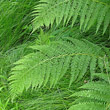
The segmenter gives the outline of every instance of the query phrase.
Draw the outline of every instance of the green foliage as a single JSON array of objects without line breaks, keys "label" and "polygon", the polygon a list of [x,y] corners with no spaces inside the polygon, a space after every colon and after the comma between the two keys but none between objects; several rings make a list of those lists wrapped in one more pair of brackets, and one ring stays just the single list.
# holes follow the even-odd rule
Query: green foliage
[{"label": "green foliage", "polygon": [[110,74],[105,74],[95,73],[94,72],[93,77],[98,78],[101,80],[101,79],[105,81],[110,84]]},{"label": "green foliage", "polygon": [[66,110],[110,110],[110,44],[110,0],[0,0],[0,110]]},{"label": "green foliage", "polygon": [[39,96],[38,97],[34,96],[33,98],[29,99],[24,99],[24,100],[21,105],[23,106],[20,106],[26,110],[57,110],[55,109],[59,110],[63,110],[63,109],[67,110],[68,106],[68,105],[70,102],[71,101],[66,99],[69,99],[68,96],[70,92],[68,90],[64,91],[63,91],[59,89],[57,91],[56,89],[53,93],[52,91],[49,93],[38,94],[40,93],[38,91],[37,93]]},{"label": "green foliage", "polygon": [[5,51],[9,49],[13,46],[13,45],[18,44],[19,41],[23,42],[24,41],[30,38],[30,32],[32,31],[31,24],[30,26],[32,18],[30,14],[31,11],[33,7],[37,1],[37,0],[10,0],[12,1],[8,0],[0,0],[0,50],[5,50]]},{"label": "green foliage", "polygon": [[10,98],[10,96],[8,86],[9,86],[8,84],[8,80],[7,80],[9,76],[10,69],[13,67],[13,63],[17,61],[23,57],[24,56],[30,53],[31,52],[33,51],[29,49],[27,49],[28,46],[32,44],[33,43],[31,42],[32,43],[28,42],[26,43],[25,43],[19,46],[14,47],[4,53],[1,53],[0,56],[0,108],[1,106],[0,110],[20,110],[16,108],[18,108],[17,102],[13,103],[11,103]]},{"label": "green foliage", "polygon": [[103,28],[103,34],[106,31],[110,23],[110,17],[109,19],[110,13],[110,1],[103,0],[53,0],[40,0],[40,4],[36,6],[34,12],[33,11],[33,16],[35,16],[34,20],[33,21],[33,31],[34,31],[38,28],[45,25],[45,26],[49,27],[51,24],[51,27],[54,23],[55,21],[56,25],[59,25],[63,20],[63,25],[67,25],[71,20],[72,27],[78,18],[80,17],[80,30],[81,28],[84,32],[85,31],[89,30],[92,25],[96,24],[96,31],[97,33],[102,24],[104,25]]},{"label": "green foliage", "polygon": [[17,94],[21,94],[25,88],[26,90],[31,86],[33,87],[31,88],[37,87],[39,88],[43,86],[44,87],[49,81],[50,87],[54,87],[61,78],[66,74],[68,69],[70,69],[71,78],[70,79],[70,84],[68,85],[71,85],[74,81],[77,82],[83,78],[89,68],[90,72],[91,73],[95,73],[96,70],[97,72],[97,64],[98,66],[99,70],[103,72],[106,67],[105,67],[104,63],[106,63],[104,58],[105,54],[101,47],[95,45],[85,40],[80,41],[80,40],[75,39],[71,38],[67,37],[69,38],[64,38],[60,40],[51,42],[51,44],[49,45],[38,45],[32,46],[30,47],[36,51],[26,56],[22,59],[13,64],[17,65],[12,69],[12,70],[10,78],[9,77],[11,93],[13,97],[16,97]]},{"label": "green foliage", "polygon": [[[110,83],[108,83],[106,82],[101,82],[97,81],[99,82],[90,82],[80,87],[80,88],[84,90],[82,90],[73,94],[72,96],[80,97],[79,98],[75,100],[77,101],[75,101],[73,106],[71,106],[69,110],[81,110],[83,109],[88,110],[90,108],[92,110],[110,110],[110,93],[109,95],[110,91]],[[103,78],[104,80],[109,82],[110,80],[109,80],[108,81],[108,76],[107,75],[102,73],[98,73],[98,75],[107,76]]]},{"label": "green foliage", "polygon": [[40,31],[40,34],[39,34],[37,39],[35,41],[37,45],[43,45],[50,44],[51,40],[49,40],[55,36],[49,35],[49,33],[44,33],[42,29]]}]

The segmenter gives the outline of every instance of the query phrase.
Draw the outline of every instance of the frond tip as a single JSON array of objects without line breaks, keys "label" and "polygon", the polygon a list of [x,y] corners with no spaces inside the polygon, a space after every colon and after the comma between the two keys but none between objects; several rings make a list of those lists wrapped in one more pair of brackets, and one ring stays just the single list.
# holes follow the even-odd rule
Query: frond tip
[{"label": "frond tip", "polygon": [[[68,69],[72,69],[70,71],[71,76],[70,81],[70,86],[75,80],[76,82],[78,81],[83,78],[83,77],[87,71],[89,69],[91,73],[95,73],[95,72],[97,69],[97,64],[98,66],[98,70],[99,68],[101,72],[105,68],[104,63],[104,59],[103,57],[105,54],[101,48],[85,40],[79,40],[71,38],[67,37],[69,38],[64,38],[58,41],[53,41],[51,44],[47,45],[37,45],[30,47],[36,51],[26,56],[22,59],[18,61],[15,63],[15,67],[12,70],[11,75],[9,79],[10,83],[10,87],[11,93],[15,98],[17,94],[21,94],[25,88],[26,90],[30,87],[35,88],[33,87],[38,87],[38,88],[46,86],[48,84],[51,86],[49,87],[54,87],[61,78],[66,74]],[[97,62],[100,60],[100,63]]]}]

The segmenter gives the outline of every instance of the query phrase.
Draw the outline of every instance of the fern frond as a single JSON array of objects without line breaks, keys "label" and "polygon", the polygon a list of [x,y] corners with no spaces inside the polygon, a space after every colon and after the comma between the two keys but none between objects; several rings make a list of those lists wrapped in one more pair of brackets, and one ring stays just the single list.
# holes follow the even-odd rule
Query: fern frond
[{"label": "fern frond", "polygon": [[[92,99],[101,101],[106,102],[110,102],[110,94],[106,91],[108,90],[107,88],[104,92],[92,90],[86,90],[80,91],[76,93],[75,92],[72,96],[82,97],[86,97]],[[100,90],[101,89],[103,88],[96,88]]]},{"label": "fern frond", "polygon": [[[85,89],[95,90],[99,92],[103,92],[108,93],[110,92],[110,87],[108,83],[98,82],[91,82],[89,83],[88,83],[80,87],[80,88]],[[102,88],[103,88],[103,89],[102,90]]]},{"label": "fern frond", "polygon": [[[64,38],[60,40],[56,41],[54,41],[49,45],[36,45],[31,47],[35,52],[28,55],[23,58],[15,63],[15,67],[13,68],[12,69],[11,75],[9,79],[10,83],[11,94],[14,96],[23,92],[24,89],[28,90],[27,89],[31,86],[33,87],[31,88],[38,87],[38,88],[46,86],[48,84],[50,84],[50,87],[54,87],[58,82],[66,73],[69,68],[70,70],[71,77],[70,80],[70,86],[75,80],[76,82],[78,81],[83,78],[89,68],[91,73],[96,71],[98,67],[96,66],[98,65],[97,61],[100,59],[104,64],[104,60],[103,56],[105,56],[105,54],[101,48],[102,47],[100,47],[85,40],[79,40],[71,38],[67,37],[69,38]],[[100,71],[106,68],[105,66],[99,66]]]},{"label": "fern frond", "polygon": [[[109,84],[106,82],[101,82],[97,81],[99,82],[91,82],[84,85],[79,88],[84,89],[82,90],[73,94],[72,96],[78,97],[80,98],[76,99],[75,103],[73,103],[73,107],[72,105],[69,110],[74,110],[76,107],[76,110],[81,110],[79,109],[83,110],[82,109],[86,110],[86,109],[88,110],[88,107],[92,109],[90,110],[102,110],[100,109],[105,110],[110,110],[108,109],[110,106],[109,107],[110,101],[110,84]],[[105,78],[107,82],[107,78],[108,79],[106,74],[103,75],[106,75],[106,78]],[[93,107],[98,107],[96,108]]]},{"label": "fern frond", "polygon": [[110,17],[109,19],[110,13],[110,3],[109,1],[101,0],[53,0],[40,0],[40,4],[36,6],[34,12],[33,11],[33,16],[35,16],[34,20],[33,21],[33,31],[34,31],[38,28],[45,25],[45,26],[49,27],[50,25],[52,26],[55,21],[58,26],[63,20],[63,25],[64,25],[68,24],[71,19],[72,23],[72,27],[73,26],[77,19],[80,17],[80,29],[83,29],[81,30],[86,31],[90,29],[90,27],[94,25],[94,24],[98,24],[96,26],[96,32],[97,32],[103,23],[104,26],[103,31],[103,35],[107,29],[110,23]]}]

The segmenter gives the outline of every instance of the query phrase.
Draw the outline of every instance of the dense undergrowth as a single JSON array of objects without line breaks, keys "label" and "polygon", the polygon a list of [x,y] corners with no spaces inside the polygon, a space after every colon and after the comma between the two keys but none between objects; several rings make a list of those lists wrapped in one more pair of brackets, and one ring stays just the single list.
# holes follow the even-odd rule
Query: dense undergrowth
[{"label": "dense undergrowth", "polygon": [[1,0],[0,3],[0,110],[110,110],[110,1],[108,0]]}]

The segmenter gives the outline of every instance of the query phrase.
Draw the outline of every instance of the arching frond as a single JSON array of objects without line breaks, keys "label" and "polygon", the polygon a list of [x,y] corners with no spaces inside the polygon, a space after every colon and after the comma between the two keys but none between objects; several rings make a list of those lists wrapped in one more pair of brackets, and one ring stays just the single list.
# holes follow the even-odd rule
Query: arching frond
[{"label": "arching frond", "polygon": [[57,83],[66,73],[68,69],[69,69],[71,76],[70,81],[70,85],[74,82],[78,82],[79,80],[83,78],[89,68],[90,72],[91,73],[95,73],[96,70],[97,72],[97,68],[101,70],[99,71],[103,71],[106,68],[104,64],[106,63],[104,59],[105,54],[103,50],[100,47],[85,40],[79,40],[68,37],[69,38],[64,38],[60,40],[56,41],[54,41],[49,45],[36,45],[31,47],[35,52],[28,55],[23,58],[15,63],[16,66],[13,68],[12,69],[11,75],[9,79],[10,83],[11,94],[15,97],[18,94],[22,93],[25,88],[26,90],[31,86],[33,87],[31,88],[38,87],[38,88],[46,86],[48,84],[51,86],[49,87],[54,87]]},{"label": "arching frond", "polygon": [[102,24],[103,24],[103,33],[105,33],[105,32],[109,26],[110,22],[110,1],[102,0],[40,0],[40,4],[36,6],[34,12],[33,11],[35,17],[33,21],[33,31],[34,31],[41,26],[45,26],[49,27],[49,25],[53,25],[53,24],[55,21],[58,26],[62,20],[64,25],[68,24],[68,23],[71,19],[72,23],[72,27],[79,16],[80,18],[80,29],[84,30],[82,31],[89,30],[92,25],[96,24],[96,32],[97,32]]}]

